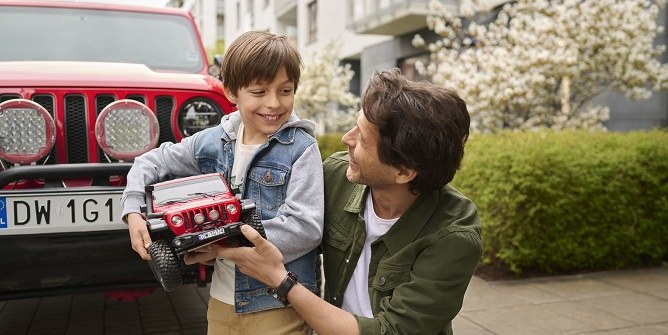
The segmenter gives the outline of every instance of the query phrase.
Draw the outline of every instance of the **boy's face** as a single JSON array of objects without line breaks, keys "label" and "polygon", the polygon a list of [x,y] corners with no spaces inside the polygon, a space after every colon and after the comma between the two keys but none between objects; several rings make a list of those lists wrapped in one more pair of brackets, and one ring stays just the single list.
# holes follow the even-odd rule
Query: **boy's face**
[{"label": "boy's face", "polygon": [[268,135],[275,133],[288,119],[292,112],[294,100],[294,82],[288,79],[285,68],[281,68],[272,82],[266,83],[253,83],[246,87],[241,88],[236,95],[232,94],[226,90],[227,98],[237,105],[239,111],[244,125],[244,138],[242,139],[244,144],[260,144],[265,142]]}]

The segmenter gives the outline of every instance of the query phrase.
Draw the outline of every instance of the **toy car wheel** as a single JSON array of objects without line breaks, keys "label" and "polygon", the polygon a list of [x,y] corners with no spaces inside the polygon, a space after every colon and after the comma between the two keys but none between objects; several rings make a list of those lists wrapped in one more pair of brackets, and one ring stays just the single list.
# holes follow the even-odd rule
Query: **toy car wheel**
[{"label": "toy car wheel", "polygon": [[163,240],[158,240],[153,242],[152,242],[148,249],[151,259],[149,262],[150,267],[155,277],[161,284],[165,291],[170,291],[178,287],[183,285],[183,277],[182,279],[178,258],[167,242]]},{"label": "toy car wheel", "polygon": [[262,237],[266,239],[266,234],[265,232],[259,216],[255,210],[254,210],[243,213],[241,218],[242,222],[249,225],[259,232]]}]

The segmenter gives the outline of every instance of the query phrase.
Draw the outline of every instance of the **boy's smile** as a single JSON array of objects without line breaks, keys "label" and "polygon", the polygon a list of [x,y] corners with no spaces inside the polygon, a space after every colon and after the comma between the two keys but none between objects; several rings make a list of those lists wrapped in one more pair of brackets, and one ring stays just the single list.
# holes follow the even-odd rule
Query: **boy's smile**
[{"label": "boy's smile", "polygon": [[242,140],[244,144],[260,144],[266,142],[267,136],[276,132],[288,119],[292,112],[294,101],[294,82],[290,81],[287,75],[285,68],[281,68],[272,82],[268,83],[254,83],[246,87],[241,88],[236,95],[226,91],[228,97],[232,102],[236,103],[244,125],[244,137]]}]

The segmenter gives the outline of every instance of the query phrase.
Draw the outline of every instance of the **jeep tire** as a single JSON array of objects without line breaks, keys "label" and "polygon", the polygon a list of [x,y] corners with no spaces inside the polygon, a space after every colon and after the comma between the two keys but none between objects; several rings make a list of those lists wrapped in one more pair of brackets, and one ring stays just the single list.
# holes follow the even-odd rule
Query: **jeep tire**
[{"label": "jeep tire", "polygon": [[[255,209],[243,213],[241,219],[243,223],[249,225],[259,232],[262,237],[266,239],[266,234],[265,232],[259,216]],[[247,246],[251,246],[250,242],[247,239],[243,238],[243,245]]]},{"label": "jeep tire", "polygon": [[151,259],[149,262],[150,267],[155,277],[161,284],[165,291],[171,291],[176,288],[183,285],[183,279],[181,273],[178,257],[169,245],[167,241],[161,240],[157,240],[152,242],[148,249]]}]

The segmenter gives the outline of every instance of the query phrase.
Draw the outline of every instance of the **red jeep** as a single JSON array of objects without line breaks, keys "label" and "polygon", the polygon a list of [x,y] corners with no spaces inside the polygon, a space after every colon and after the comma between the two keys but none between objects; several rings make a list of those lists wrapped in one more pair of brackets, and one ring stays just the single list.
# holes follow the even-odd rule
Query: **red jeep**
[{"label": "red jeep", "polygon": [[239,200],[231,191],[223,175],[218,173],[212,173],[167,181],[148,186],[146,190],[146,207],[142,208],[148,220],[153,242],[149,248],[151,259],[149,263],[155,276],[167,292],[183,284],[181,255],[203,246],[215,242],[228,247],[249,246],[250,242],[241,234],[240,228],[241,224],[249,224],[265,237],[264,230],[257,212],[255,203],[249,199]]},{"label": "red jeep", "polygon": [[[149,268],[131,248],[126,225],[122,223],[120,200],[125,183],[125,177],[135,157],[166,141],[176,142],[202,129],[218,124],[221,116],[235,109],[225,97],[219,80],[211,75],[199,34],[191,15],[182,9],[155,8],[76,2],[2,0],[0,7],[0,147],[0,300],[83,290],[106,290],[158,285]],[[189,267],[184,271],[186,281],[206,281],[199,267]]]}]

